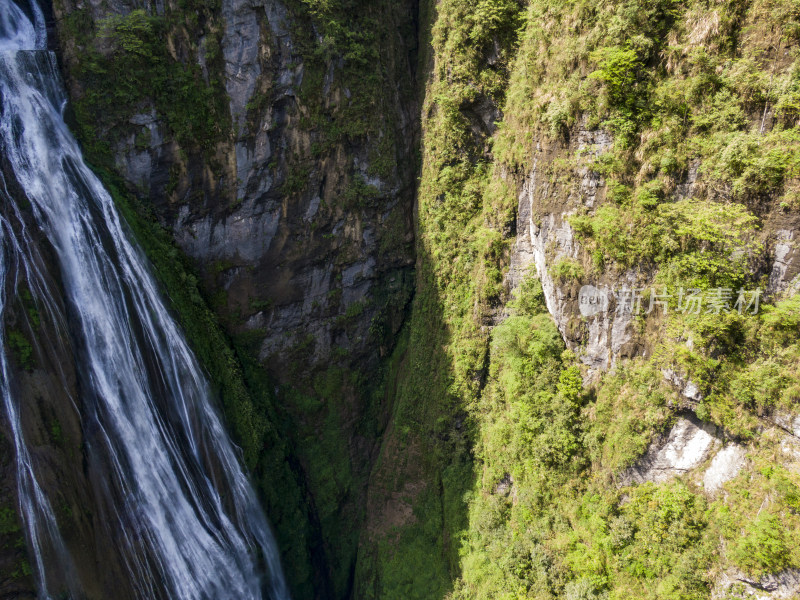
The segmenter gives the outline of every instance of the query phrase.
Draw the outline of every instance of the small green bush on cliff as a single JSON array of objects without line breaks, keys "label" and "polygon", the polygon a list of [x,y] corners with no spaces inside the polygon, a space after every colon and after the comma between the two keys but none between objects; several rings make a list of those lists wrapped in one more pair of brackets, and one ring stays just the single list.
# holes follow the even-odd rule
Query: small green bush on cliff
[{"label": "small green bush on cliff", "polygon": [[12,355],[20,367],[26,370],[31,370],[34,364],[33,359],[33,347],[26,337],[19,330],[10,330],[6,332],[7,343],[12,352]]},{"label": "small green bush on cliff", "polygon": [[753,521],[747,524],[744,535],[736,540],[732,553],[732,558],[735,564],[752,576],[759,576],[766,573],[777,573],[789,567],[791,563],[791,550],[785,534],[783,524],[773,515],[762,513]]}]

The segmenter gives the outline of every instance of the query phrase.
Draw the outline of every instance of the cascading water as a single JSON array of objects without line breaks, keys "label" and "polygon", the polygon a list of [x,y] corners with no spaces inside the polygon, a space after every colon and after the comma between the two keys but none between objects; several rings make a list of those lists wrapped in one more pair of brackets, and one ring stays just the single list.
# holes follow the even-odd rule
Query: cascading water
[{"label": "cascading water", "polygon": [[[10,292],[22,280],[40,308],[66,329],[78,354],[79,398],[63,393],[79,413],[81,427],[90,432],[84,452],[102,484],[94,487],[93,500],[105,515],[135,597],[181,599],[288,599],[274,540],[251,486],[214,409],[210,391],[199,366],[160,297],[142,254],[132,243],[108,193],[84,163],[77,145],[62,120],[61,109],[66,99],[53,54],[45,51],[44,20],[38,6],[0,0],[0,150],[29,206],[38,233],[54,250],[67,315],[60,315],[39,267],[38,252],[5,178],[0,176],[0,203],[5,203],[0,221],[0,315],[8,309]],[[0,393],[15,453],[19,505],[41,598],[89,597],[75,566],[78,558],[60,536],[52,500],[42,489],[21,422],[22,407],[14,394],[13,375],[5,348],[0,355]],[[0,335],[7,337],[0,318]]]}]

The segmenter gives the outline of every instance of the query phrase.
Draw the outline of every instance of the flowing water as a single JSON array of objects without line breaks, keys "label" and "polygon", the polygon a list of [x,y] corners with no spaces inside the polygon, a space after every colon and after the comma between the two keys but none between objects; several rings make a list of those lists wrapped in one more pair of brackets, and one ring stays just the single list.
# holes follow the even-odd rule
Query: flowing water
[{"label": "flowing water", "polygon": [[[135,597],[181,599],[288,599],[271,531],[215,408],[207,382],[176,323],[169,314],[141,251],[135,246],[107,191],[83,162],[80,150],[61,118],[66,97],[53,54],[45,50],[46,38],[43,15],[37,6],[0,0],[0,148],[30,206],[39,236],[53,247],[67,315],[58,315],[39,266],[34,238],[26,228],[7,181],[0,176],[0,203],[6,203],[0,223],[0,315],[9,308],[9,291],[23,281],[38,305],[66,328],[78,352],[80,398],[72,398],[65,388],[62,396],[80,411],[81,426],[92,431],[87,449],[92,466],[103,470],[96,502],[105,507]],[[61,539],[53,506],[37,477],[37,466],[26,443],[19,399],[15,397],[12,371],[4,349],[0,356],[0,392],[15,454],[19,506],[41,598],[85,598],[84,586],[74,567],[78,559]],[[48,589],[53,579],[68,582],[58,590]]]}]

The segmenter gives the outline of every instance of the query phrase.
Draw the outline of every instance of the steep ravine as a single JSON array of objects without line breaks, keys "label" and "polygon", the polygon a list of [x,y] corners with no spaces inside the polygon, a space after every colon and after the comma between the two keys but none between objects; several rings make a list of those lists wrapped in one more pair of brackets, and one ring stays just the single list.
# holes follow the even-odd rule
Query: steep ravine
[{"label": "steep ravine", "polygon": [[4,0],[0,4],[0,90],[3,99],[0,138],[3,154],[0,287],[3,429],[12,450],[14,494],[24,530],[28,563],[8,574],[11,581],[33,574],[39,598],[182,598],[215,597],[289,599],[278,548],[255,491],[226,432],[207,379],[160,294],[149,263],[133,240],[109,192],[85,163],[79,146],[62,118],[67,99],[54,53],[46,50],[45,18],[38,5]]},{"label": "steep ravine", "polygon": [[[111,185],[218,389],[226,418],[257,481],[278,538],[295,598],[718,598],[797,594],[800,539],[797,408],[800,355],[795,249],[798,221],[798,14],[789,1],[630,1],[607,4],[509,0],[394,2],[289,0],[84,3],[54,0],[60,56],[72,99],[70,117],[90,159]],[[679,312],[689,289],[711,296],[728,289],[727,310]],[[763,289],[759,314],[734,309],[738,294]],[[582,286],[609,299],[604,310],[586,312]],[[638,290],[640,313],[623,310],[622,287]]]}]

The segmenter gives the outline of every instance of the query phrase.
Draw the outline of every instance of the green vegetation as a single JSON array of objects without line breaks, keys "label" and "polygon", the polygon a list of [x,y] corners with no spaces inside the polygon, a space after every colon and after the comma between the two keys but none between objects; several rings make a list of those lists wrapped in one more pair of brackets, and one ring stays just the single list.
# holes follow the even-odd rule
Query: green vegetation
[{"label": "green vegetation", "polygon": [[[391,452],[373,479],[401,498],[412,517],[372,536],[358,583],[364,598],[464,598],[675,599],[708,598],[721,571],[734,568],[754,577],[800,566],[796,472],[774,466],[781,438],[759,433],[775,412],[797,413],[800,354],[800,295],[736,311],[739,293],[766,285],[764,258],[775,211],[793,215],[798,185],[797,79],[798,61],[796,10],[787,2],[691,2],[623,0],[613,3],[484,0],[429,3],[432,54],[423,110],[423,162],[418,215],[418,290],[395,391],[395,413],[384,451],[397,447],[419,460],[412,466]],[[519,188],[532,171],[544,193],[534,199],[533,217],[565,212],[584,254],[550,263],[550,276],[567,290],[573,283],[635,271],[646,283],[671,290],[667,313],[635,321],[646,352],[583,386],[584,369],[564,344],[545,310],[536,281],[529,278],[510,303],[503,285]],[[673,422],[679,410],[690,410],[747,446],[749,463],[719,496],[708,496],[695,475],[660,484],[622,485],[619,478]],[[720,311],[678,312],[681,288],[719,294]],[[581,167],[603,178],[596,202],[589,207],[580,201]],[[668,369],[696,385],[702,401],[687,400],[664,377]],[[609,131],[611,142],[597,150],[580,146],[579,131]],[[499,120],[496,131],[485,125],[490,118]]]},{"label": "green vegetation", "polygon": [[373,185],[367,183],[359,172],[354,174],[348,187],[344,192],[342,199],[345,207],[356,209],[362,209],[372,205],[380,195],[380,190]]},{"label": "green vegetation", "polygon": [[32,575],[32,570],[28,561],[24,554],[18,550],[25,548],[25,541],[17,512],[12,508],[5,506],[0,506],[0,546],[3,550],[15,552],[14,562],[7,566],[8,572],[3,573],[4,577],[7,577],[13,581],[28,578]]},{"label": "green vegetation", "polygon": [[579,262],[574,259],[566,258],[561,258],[550,267],[550,272],[552,277],[561,283],[565,283],[571,280],[579,280],[585,275],[583,267]]},{"label": "green vegetation", "polygon": [[21,529],[18,522],[17,516],[15,511],[8,507],[0,508],[0,535],[7,535],[20,533]]},{"label": "green vegetation", "polygon": [[[124,16],[112,16],[99,23],[92,22],[88,8],[69,12],[64,28],[77,46],[72,76],[81,81],[82,93],[73,106],[81,138],[95,156],[111,160],[111,143],[127,134],[131,127],[129,120],[134,114],[155,111],[184,150],[201,150],[209,160],[213,157],[218,145],[230,132],[230,119],[223,81],[216,75],[223,72],[220,45],[221,27],[215,24],[220,7],[219,2],[198,0],[167,11],[164,16],[152,16],[139,8]],[[203,49],[210,79],[205,81],[196,60],[178,60],[170,45],[194,54],[198,52],[195,40],[205,39]],[[136,129],[138,145],[144,144],[149,133]],[[193,19],[185,20],[188,13]]]},{"label": "green vegetation", "polygon": [[[661,357],[634,361],[605,376],[594,388],[584,391],[580,374],[543,307],[524,292],[511,306],[512,314],[492,331],[489,378],[473,417],[479,429],[475,452],[479,465],[477,487],[465,495],[469,506],[469,525],[461,535],[460,577],[450,598],[708,598],[714,565],[735,567],[754,577],[800,566],[800,521],[796,509],[800,492],[798,474],[774,466],[774,448],[764,439],[752,450],[751,459],[768,467],[748,469],[726,487],[726,495],[711,504],[693,480],[623,487],[613,484],[615,476],[641,456],[655,435],[666,430],[680,398],[660,374]],[[720,372],[711,374],[703,406],[715,406],[705,417],[745,436],[756,426],[752,415],[778,406],[793,407],[791,375],[797,368],[798,332],[778,360],[774,346],[758,346],[757,340],[775,340],[761,328],[775,322],[772,311],[791,312],[786,303],[797,306],[797,296],[768,310],[741,343],[741,355],[761,356],[756,362],[719,360]],[[781,366],[770,370],[771,378],[763,376],[765,362],[782,360]],[[696,340],[697,347],[715,349],[711,340]],[[754,400],[745,401],[751,388]]]},{"label": "green vegetation", "polygon": [[744,534],[735,541],[732,558],[737,565],[750,575],[757,576],[767,573],[777,573],[793,565],[792,553],[783,524],[773,515],[763,513],[746,525]]},{"label": "green vegetation", "polygon": [[[373,472],[370,492],[376,496],[375,506],[389,506],[390,515],[374,514],[363,537],[356,580],[356,595],[361,598],[443,598],[459,568],[460,533],[468,521],[463,498],[474,479],[465,408],[478,402],[487,361],[488,341],[480,320],[499,302],[502,291],[501,265],[511,239],[501,233],[513,221],[514,197],[511,188],[500,181],[492,181],[492,170],[480,157],[483,149],[475,147],[470,122],[458,109],[501,95],[508,52],[513,45],[519,5],[513,2],[471,4],[447,1],[438,4],[439,18],[432,32],[437,72],[427,91],[423,169],[419,196],[418,241],[419,270],[407,345],[397,349],[393,360],[400,366],[391,385],[395,411],[382,454]],[[502,39],[498,60],[492,68],[478,69],[483,54],[492,48],[494,37]]]},{"label": "green vegetation", "polygon": [[764,249],[755,238],[758,220],[741,204],[704,201],[689,199],[663,204],[652,210],[631,199],[625,203],[603,205],[593,214],[584,213],[570,217],[569,221],[591,252],[598,270],[609,266],[628,267],[660,266],[663,282],[687,287],[706,289],[719,286],[734,287],[742,285],[747,275],[748,260]]},{"label": "green vegetation", "polygon": [[[290,3],[298,20],[293,32],[303,58],[305,72],[300,92],[311,111],[308,124],[320,130],[319,151],[330,148],[335,144],[382,132],[389,137],[387,147],[393,150],[394,127],[390,119],[394,111],[388,107],[392,97],[381,90],[391,65],[386,63],[392,58],[391,46],[396,42],[383,26],[389,15],[400,9],[396,4],[387,1],[369,2],[362,0],[294,0]],[[334,87],[325,72],[329,65],[340,61],[342,66],[333,70]],[[338,87],[341,93],[338,102],[324,96],[326,90],[330,91]],[[304,25],[310,20],[323,40],[318,40],[312,29]]]},{"label": "green vegetation", "polygon": [[33,347],[26,337],[19,330],[9,330],[6,335],[8,344],[16,361],[20,367],[26,370],[30,370],[34,367]]},{"label": "green vegetation", "polygon": [[[361,165],[368,176],[385,180],[395,177],[398,167],[408,169],[410,165],[397,165],[403,156],[398,150],[404,143],[400,136],[397,111],[413,103],[414,90],[406,69],[406,53],[416,35],[406,14],[407,7],[402,2],[359,0],[291,0],[288,5],[294,16],[292,28],[293,43],[302,58],[303,76],[298,92],[304,110],[300,125],[313,135],[309,156],[295,157],[294,163],[336,155],[337,150],[358,147],[366,149],[366,161]],[[348,166],[345,171],[347,182],[342,193],[342,205],[349,210],[369,208],[380,195],[379,189],[365,183],[359,168]],[[286,190],[297,191],[293,185]]]}]

